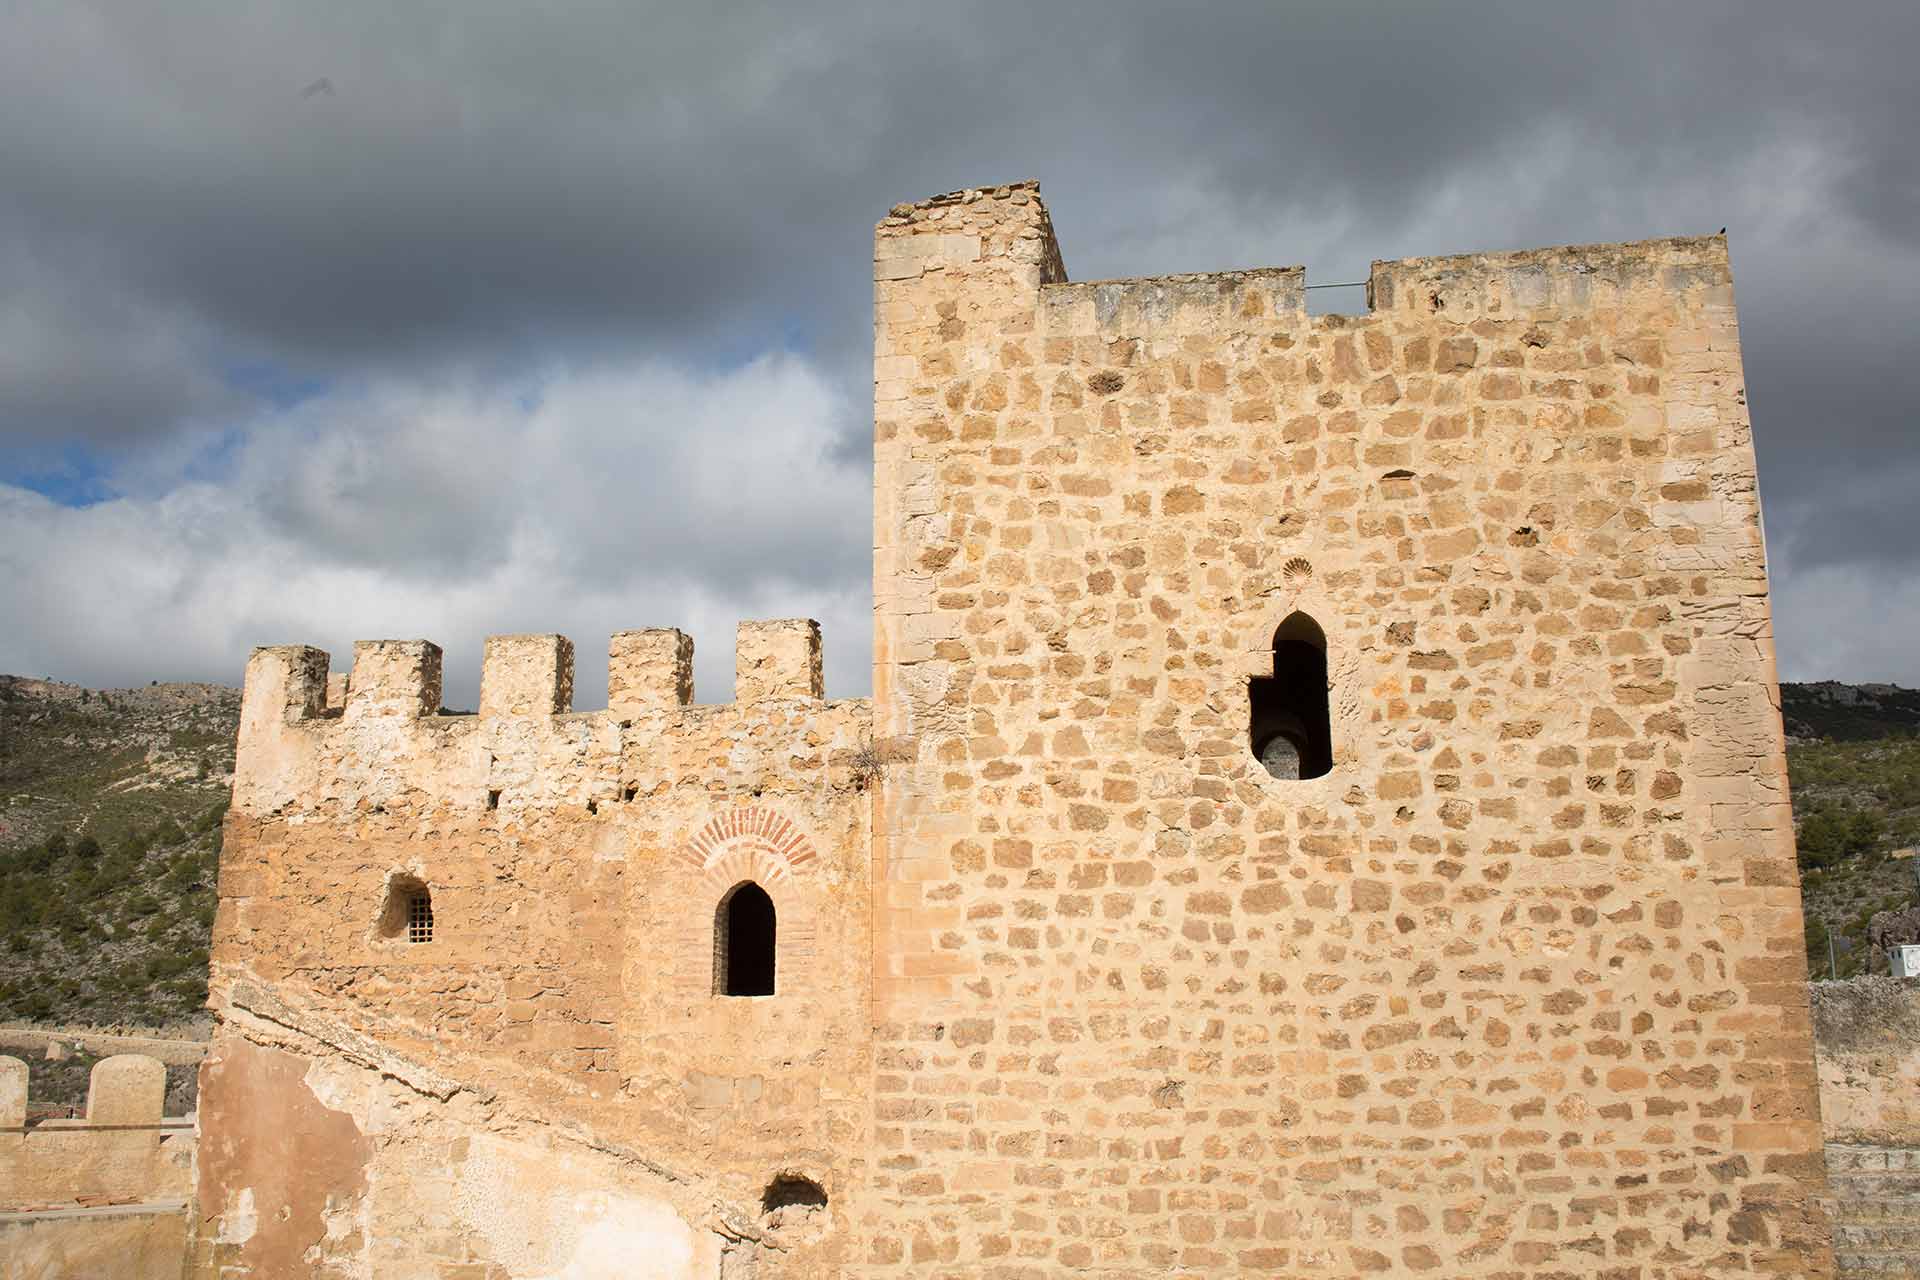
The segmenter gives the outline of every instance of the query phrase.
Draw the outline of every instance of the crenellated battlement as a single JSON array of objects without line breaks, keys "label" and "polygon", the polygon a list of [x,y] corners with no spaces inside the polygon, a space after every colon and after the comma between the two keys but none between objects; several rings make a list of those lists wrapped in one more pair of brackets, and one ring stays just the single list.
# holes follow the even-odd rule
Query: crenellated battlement
[{"label": "crenellated battlement", "polygon": [[[1616,309],[1634,288],[1660,287],[1678,300],[1731,307],[1731,280],[1724,238],[1706,237],[1374,262],[1366,286],[1370,318],[1427,326],[1465,326],[1484,321],[1526,321]],[[1365,317],[1310,318],[1306,305],[1307,275],[1302,267],[1284,267],[1081,282],[1047,282],[1038,289],[1038,329],[1046,337],[1097,335],[1103,338],[1202,335],[1229,327],[1250,333],[1349,323]]]},{"label": "crenellated battlement", "polygon": [[159,1060],[138,1053],[105,1057],[92,1065],[85,1115],[77,1118],[49,1118],[30,1125],[29,1068],[20,1058],[0,1055],[0,1211],[114,1201],[184,1199],[190,1186],[196,1135],[191,1118],[165,1120],[166,1068]]},{"label": "crenellated battlement", "polygon": [[1368,280],[1369,305],[1375,313],[1469,324],[1480,319],[1510,320],[1621,309],[1635,290],[1657,291],[1672,302],[1732,306],[1731,272],[1724,234],[1712,236],[1375,261]]},{"label": "crenellated battlement", "polygon": [[[1049,336],[1095,334],[1111,337],[1149,334],[1197,335],[1233,328],[1248,331],[1309,325],[1305,291],[1310,285],[1303,267],[1280,267],[1070,282],[1038,184],[1028,181],[998,187],[966,189],[895,207],[876,229],[875,276],[884,330],[880,370],[883,382],[895,353],[887,339],[960,322],[961,300],[976,308],[995,296],[1038,303],[1038,328]],[[1470,324],[1483,319],[1518,320],[1619,308],[1635,290],[1655,289],[1675,300],[1731,305],[1731,277],[1724,235],[1374,261],[1366,285],[1368,311],[1424,324]]]},{"label": "crenellated battlement", "polygon": [[575,646],[558,634],[496,635],[485,640],[477,714],[443,712],[442,650],[426,639],[357,641],[351,671],[334,673],[328,653],[307,645],[256,648],[247,668],[236,763],[235,807],[242,812],[267,813],[327,803],[384,804],[402,795],[459,808],[500,807],[511,785],[515,804],[612,799],[641,785],[643,768],[620,763],[649,741],[708,737],[727,740],[722,774],[784,777],[783,786],[829,766],[807,729],[824,715],[850,746],[859,735],[866,701],[828,703],[824,695],[820,627],[810,618],[741,622],[736,638],[736,698],[729,704],[693,704],[692,638],[674,628],[617,632],[608,643],[608,708],[582,712],[573,710]]}]

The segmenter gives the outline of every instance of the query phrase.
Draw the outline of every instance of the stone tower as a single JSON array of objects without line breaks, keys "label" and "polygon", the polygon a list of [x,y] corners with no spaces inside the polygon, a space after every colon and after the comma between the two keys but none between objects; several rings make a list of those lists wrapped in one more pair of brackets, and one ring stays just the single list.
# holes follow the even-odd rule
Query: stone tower
[{"label": "stone tower", "polygon": [[1751,445],[1726,249],[1718,238],[1375,263],[1364,316],[1309,316],[1298,268],[1071,284],[1036,185],[1016,184],[896,207],[876,230],[874,687],[871,701],[822,698],[818,628],[803,622],[743,626],[733,704],[692,703],[689,640],[673,630],[615,636],[606,711],[571,711],[572,646],[557,635],[490,639],[478,716],[439,715],[438,650],[420,641],[363,644],[336,699],[318,650],[261,649],[251,663],[215,950],[216,1050],[206,1078],[197,1265],[206,1274],[545,1276],[736,1276],[1355,1275],[1672,1277],[1741,1272],[1830,1273],[1795,869]]}]

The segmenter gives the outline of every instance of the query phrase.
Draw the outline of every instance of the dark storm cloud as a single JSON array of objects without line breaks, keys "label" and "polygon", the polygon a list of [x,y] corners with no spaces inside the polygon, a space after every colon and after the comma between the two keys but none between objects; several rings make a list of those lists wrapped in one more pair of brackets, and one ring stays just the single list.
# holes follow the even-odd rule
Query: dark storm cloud
[{"label": "dark storm cloud", "polygon": [[[1765,152],[1788,127],[1817,129],[1847,161],[1831,192],[1834,204],[1902,235],[1899,103],[1915,105],[1898,22],[1763,13],[1754,6],[1583,8],[1531,5],[1134,6],[1099,4],[888,6],[573,7],[563,18],[525,6],[314,6],[46,8],[16,20],[2,84],[9,235],[57,258],[78,251],[110,258],[127,293],[183,306],[240,345],[268,344],[291,359],[360,359],[557,341],[752,342],[784,322],[858,330],[866,227],[890,202],[961,184],[1039,173],[1104,275],[1111,243],[1148,230],[1168,187],[1200,191],[1229,209],[1301,209],[1412,237],[1440,184],[1527,154],[1560,123],[1588,154],[1556,192],[1528,188],[1523,170],[1484,203],[1520,202],[1549,235],[1660,214],[1658,181]],[[323,73],[333,93],[301,92]],[[1202,226],[1189,253],[1210,255]]]},{"label": "dark storm cloud", "polygon": [[[622,361],[678,392],[785,349],[818,371],[711,384],[715,394],[806,383],[801,427],[838,508],[864,505],[870,225],[890,204],[962,185],[1040,176],[1074,276],[1086,278],[1306,261],[1314,280],[1361,279],[1371,258],[1731,230],[1757,439],[1783,608],[1837,608],[1836,574],[1865,573],[1920,602],[1908,549],[1920,534],[1920,505],[1890,499],[1920,482],[1910,406],[1920,399],[1920,360],[1902,305],[1920,283],[1920,196],[1909,129],[1920,103],[1909,61],[1920,21],[1912,4],[1147,4],[1123,2],[825,5],[91,5],[69,1],[12,8],[0,50],[0,429],[18,460],[84,443],[156,504],[209,439],[245,438],[225,495],[294,556],[400,579],[483,582],[488,566],[529,554],[552,496],[460,446],[463,433],[547,450],[622,482],[601,519],[568,526],[550,577],[554,605],[588,583],[627,582],[639,561],[667,562],[741,606],[802,585],[860,595],[864,536],[798,537],[775,516],[711,529],[674,473],[702,456],[679,423],[645,406],[603,407],[621,429],[556,439],[495,412],[583,369],[590,390]],[[1902,647],[1861,643],[1832,671],[1817,652],[1782,652],[1792,673],[1920,678]],[[315,391],[289,413],[240,368]]]}]

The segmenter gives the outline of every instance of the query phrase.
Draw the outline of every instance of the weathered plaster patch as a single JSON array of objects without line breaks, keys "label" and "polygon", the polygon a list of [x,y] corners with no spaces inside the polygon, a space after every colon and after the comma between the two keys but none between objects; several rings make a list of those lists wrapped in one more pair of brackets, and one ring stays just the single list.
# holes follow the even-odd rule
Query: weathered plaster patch
[{"label": "weathered plaster patch", "polygon": [[649,1280],[672,1280],[717,1274],[717,1256],[701,1267],[698,1253],[714,1251],[718,1239],[705,1232],[700,1239],[670,1207],[660,1202],[590,1192],[551,1206],[571,1214],[580,1232],[572,1255],[561,1269],[528,1280],[622,1280],[631,1276]]},{"label": "weathered plaster patch", "polygon": [[500,1142],[476,1142],[460,1172],[454,1203],[463,1226],[485,1243],[482,1253],[522,1280],[613,1280],[617,1277],[645,1277],[660,1280],[713,1280],[718,1274],[718,1242],[709,1233],[696,1233],[668,1201],[605,1191],[595,1184],[604,1179],[552,1151],[526,1149]]},{"label": "weathered plaster patch", "polygon": [[253,1189],[246,1186],[229,1198],[225,1214],[221,1217],[217,1240],[221,1244],[246,1244],[257,1231],[258,1221]]},{"label": "weathered plaster patch", "polygon": [[220,1045],[203,1070],[201,1103],[204,1138],[200,1156],[199,1202],[217,1221],[216,1240],[240,1245],[239,1258],[256,1276],[301,1274],[308,1251],[325,1237],[325,1212],[365,1193],[370,1145],[349,1113],[326,1106],[307,1084],[310,1059],[231,1038]]},{"label": "weathered plaster patch", "polygon": [[359,1120],[359,1114],[363,1109],[359,1077],[333,1059],[314,1059],[308,1068],[303,1081],[318,1102],[329,1109],[345,1114],[360,1128],[366,1128]]}]

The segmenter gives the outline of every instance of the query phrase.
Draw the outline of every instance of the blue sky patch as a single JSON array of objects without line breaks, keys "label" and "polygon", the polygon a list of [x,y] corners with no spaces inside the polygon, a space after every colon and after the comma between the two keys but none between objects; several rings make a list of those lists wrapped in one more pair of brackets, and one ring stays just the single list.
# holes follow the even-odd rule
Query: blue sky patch
[{"label": "blue sky patch", "polygon": [[109,482],[110,469],[102,458],[84,446],[73,443],[50,458],[44,455],[31,461],[27,466],[17,470],[10,468],[0,473],[0,481],[35,492],[63,506],[74,508],[84,508],[119,496],[118,492]]}]

